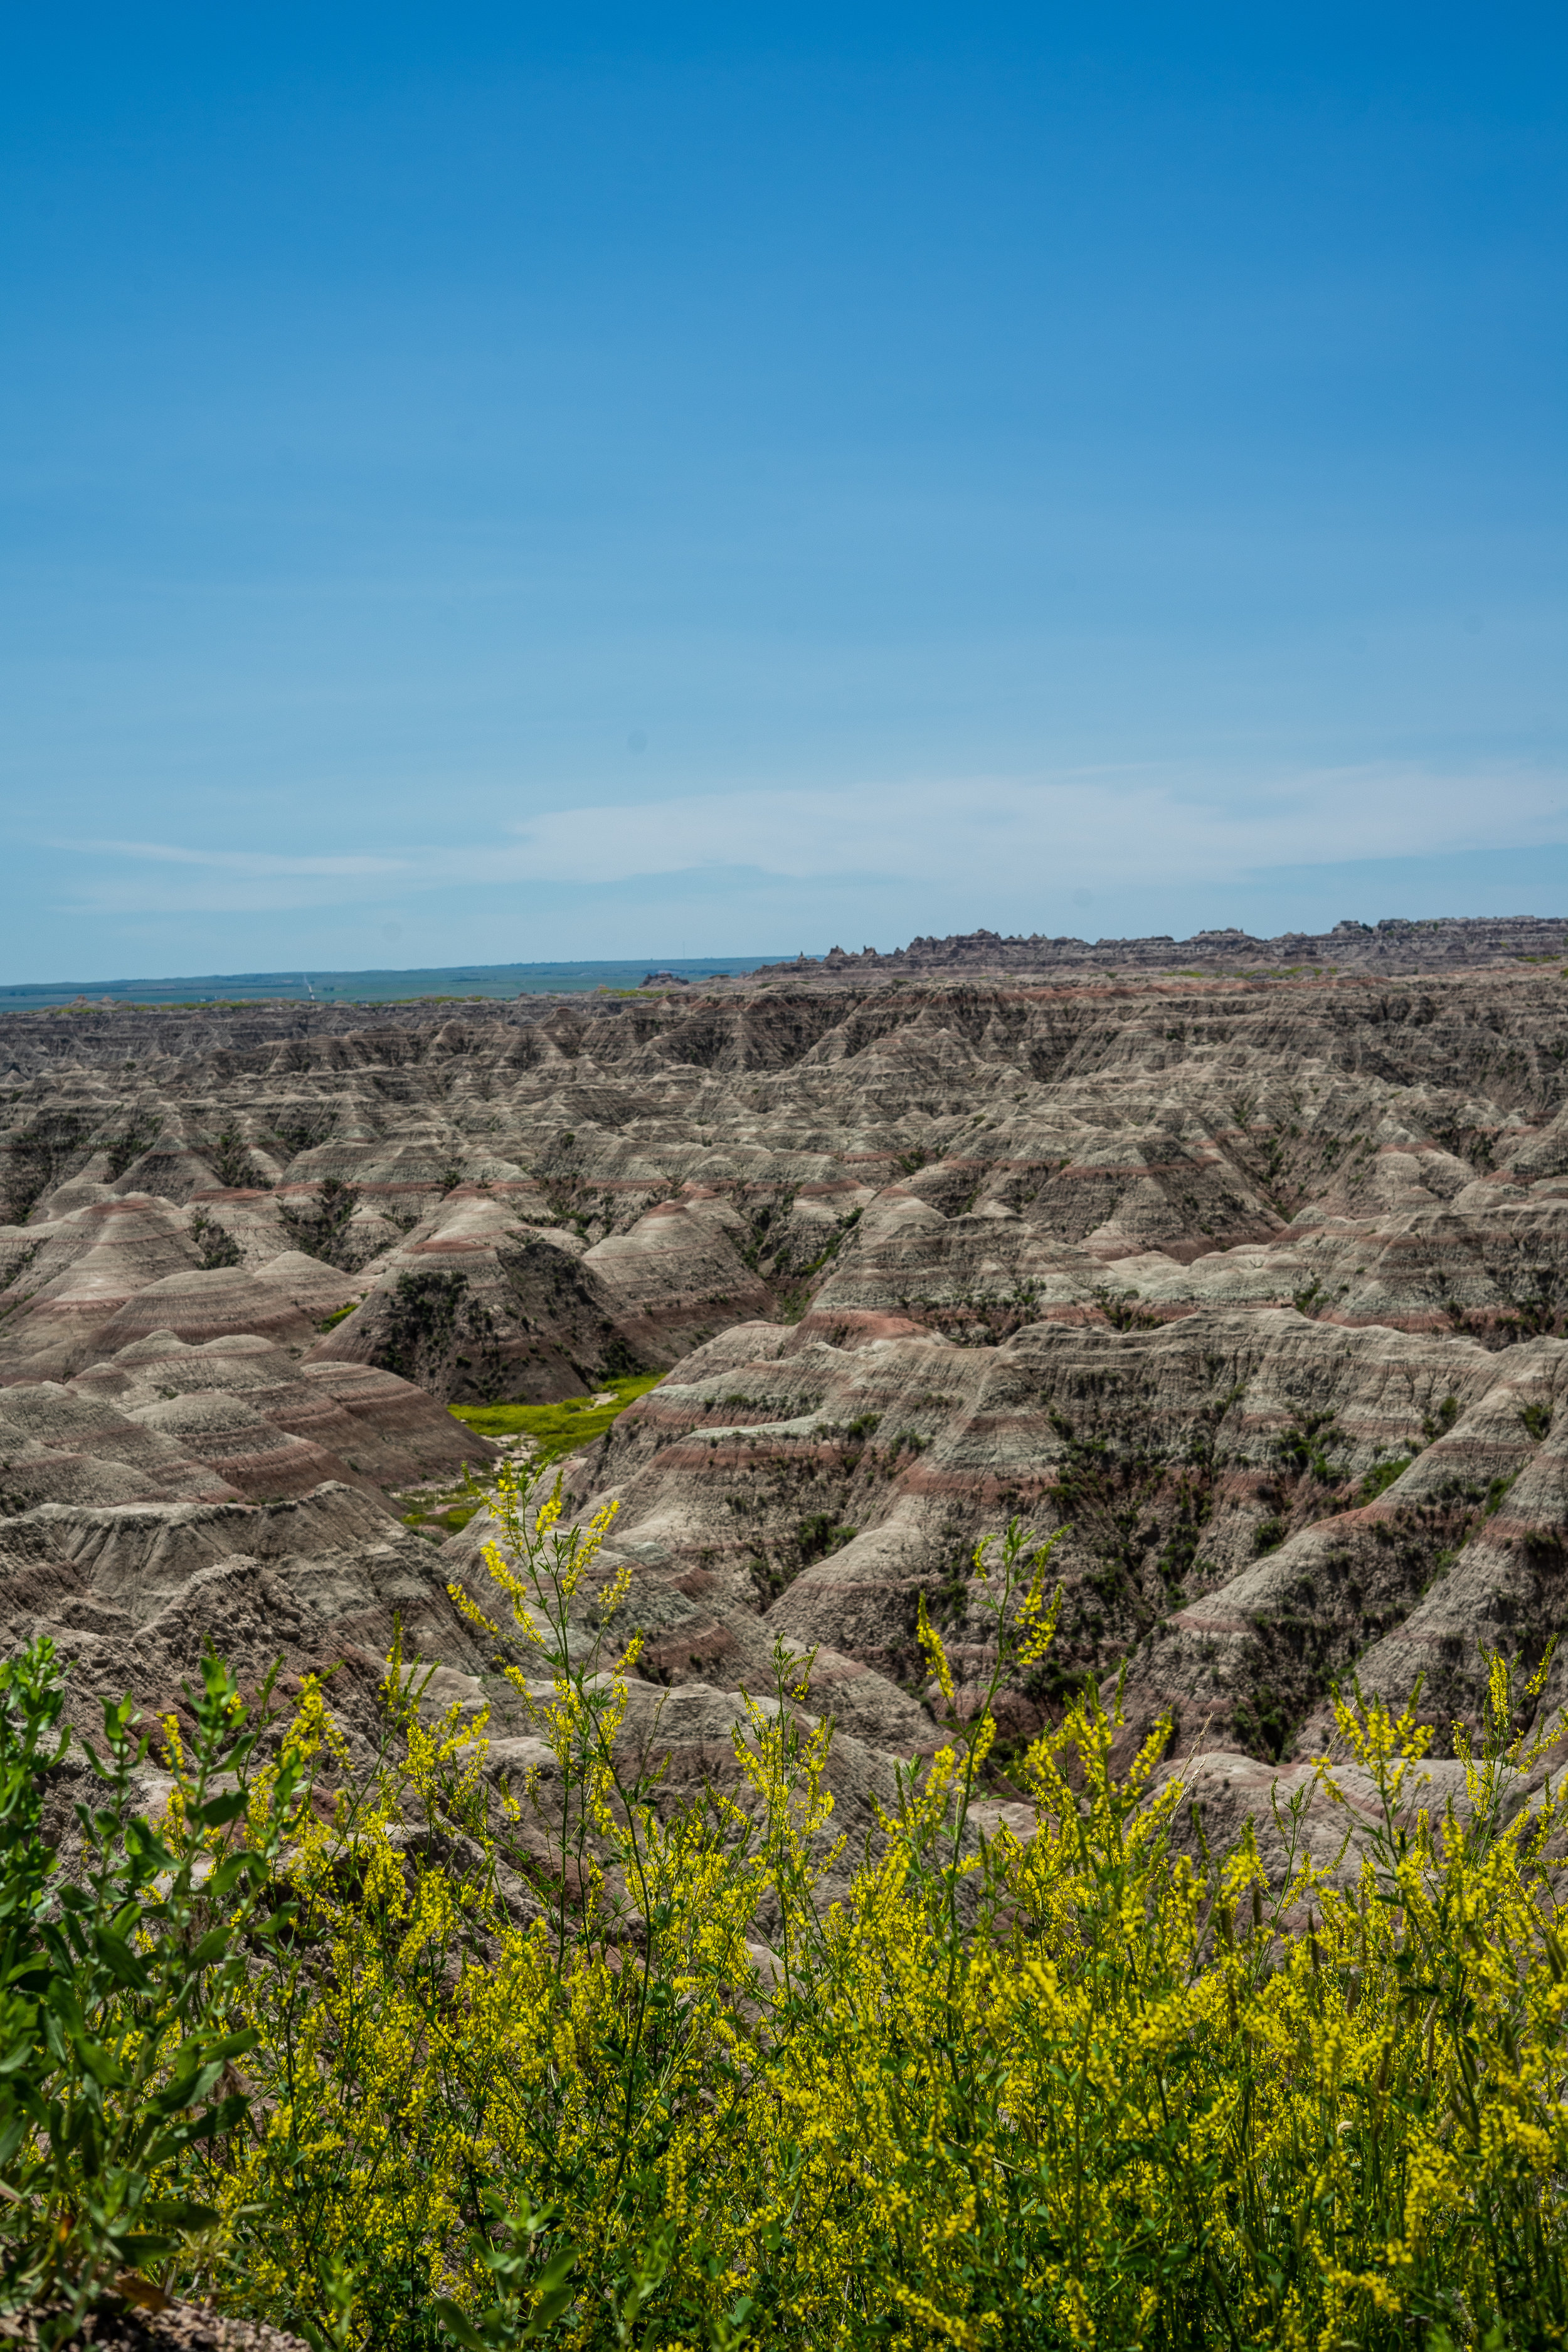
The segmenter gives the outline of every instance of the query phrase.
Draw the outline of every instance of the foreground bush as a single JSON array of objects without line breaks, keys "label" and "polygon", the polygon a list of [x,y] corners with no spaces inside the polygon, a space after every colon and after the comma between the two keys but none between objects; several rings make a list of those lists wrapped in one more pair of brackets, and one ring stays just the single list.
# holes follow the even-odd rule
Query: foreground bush
[{"label": "foreground bush", "polygon": [[[195,1737],[168,1821],[156,1825],[136,1809],[136,1777],[146,1746],[132,1731],[131,1701],[104,1705],[101,1740],[86,1751],[102,1802],[77,1807],[77,1867],[68,1878],[41,1834],[45,1783],[68,1753],[53,1648],[46,1639],[0,1664],[0,2325],[27,2310],[45,2344],[69,2340],[91,2304],[118,2283],[139,2300],[156,2301],[142,2273],[218,2232],[221,2216],[190,2194],[194,2150],[233,2130],[248,2110],[231,2069],[257,2041],[241,2000],[241,1942],[265,1952],[275,1925],[266,1904],[271,1870],[285,1842],[298,1831],[301,1757],[291,1751],[245,1794],[238,1791],[258,1748],[232,1678],[212,1660],[192,1705]],[[209,1850],[247,1811],[255,1840],[216,1853]]]},{"label": "foreground bush", "polygon": [[[1508,1669],[1494,1664],[1486,1752],[1469,1761],[1467,1806],[1435,1822],[1411,1811],[1405,1787],[1427,1735],[1377,1706],[1340,1707],[1341,1732],[1382,1799],[1357,1885],[1337,1893],[1303,1864],[1270,1889],[1252,1847],[1189,1860],[1180,1784],[1154,1787],[1155,1740],[1123,1779],[1109,1768],[1116,1725],[1091,1694],[1026,1759],[1037,1834],[979,1839],[971,1818],[994,1727],[984,1704],[900,1794],[842,1905],[814,1899],[829,1854],[828,1733],[799,1717],[800,1664],[779,1654],[777,1689],[751,1702],[730,1790],[685,1805],[622,1775],[616,1738],[636,1654],[568,1658],[567,1608],[580,1625],[607,1520],[578,1538],[502,1492],[506,1541],[489,1560],[537,1662],[519,1681],[550,1760],[505,1798],[484,1771],[483,1728],[422,1720],[417,1676],[390,1662],[382,1769],[352,1781],[320,1693],[310,1688],[272,1764],[237,1763],[247,1819],[226,1822],[177,1749],[171,1761],[190,1788],[154,1833],[193,1887],[206,1860],[265,1857],[277,1918],[238,1917],[246,1969],[211,1960],[225,2031],[254,2034],[234,2105],[194,2109],[143,2156],[179,2244],[159,2273],[335,2345],[777,2346],[1522,2347],[1562,2343],[1568,2323],[1563,1953],[1554,1931],[1554,1798],[1505,1820],[1506,1790],[1537,1751],[1516,1734]],[[996,1617],[998,1675],[1049,1644],[1044,1557],[1013,1530],[971,1588]],[[96,1975],[83,2029],[111,2054],[129,2045],[149,1993]],[[119,2060],[100,2095],[116,2131],[149,2091]],[[28,2108],[4,2178],[21,2186],[52,2127]],[[150,1971],[157,1923],[129,1916],[119,1933]],[[626,1591],[619,1579],[596,1594],[604,1642]],[[954,1697],[942,1644],[921,1620],[934,1674]],[[294,1790],[312,1764],[322,1784],[308,1810]],[[68,2158],[87,2183],[99,2143]]]}]

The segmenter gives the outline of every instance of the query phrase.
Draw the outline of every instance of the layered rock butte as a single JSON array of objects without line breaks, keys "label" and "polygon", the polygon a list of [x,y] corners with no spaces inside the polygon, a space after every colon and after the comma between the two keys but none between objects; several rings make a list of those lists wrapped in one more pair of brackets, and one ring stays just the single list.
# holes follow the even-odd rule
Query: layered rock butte
[{"label": "layered rock butte", "polygon": [[[711,1768],[743,1688],[766,1681],[774,1640],[816,1653],[811,1705],[838,1719],[844,1828],[888,1785],[891,1761],[939,1738],[914,1628],[922,1592],[967,1686],[990,1663],[970,1554],[1013,1514],[1062,1539],[1063,1620],[1052,1660],[1004,1695],[1002,1766],[1083,1677],[1125,1673],[1129,1740],[1169,1712],[1183,1768],[1234,1811],[1315,1746],[1336,1677],[1421,1701],[1444,1749],[1479,1704],[1482,1643],[1534,1664],[1568,1612],[1568,1001],[1560,925],[1439,927],[1361,968],[1139,972],[1124,941],[1067,971],[969,969],[969,940],[941,968],[807,970],[637,997],[474,1005],[459,1018],[298,1006],[163,1013],[125,1007],[14,1016],[0,1025],[0,1603],[7,1644],[46,1630],[75,1661],[79,1707],[101,1688],[169,1706],[209,1638],[249,1673],[337,1666],[340,1708],[366,1708],[395,1622],[440,1666],[439,1695],[499,1699],[494,1655],[453,1608],[448,1581],[483,1588],[484,1516],[441,1549],[401,1523],[387,1494],[489,1455],[447,1402],[552,1399],[638,1370],[664,1377],[566,1472],[574,1507],[620,1502],[607,1564],[638,1564],[628,1619],[646,1629],[637,1712],[691,1771]],[[1568,1700],[1564,1659],[1543,1703]]]}]

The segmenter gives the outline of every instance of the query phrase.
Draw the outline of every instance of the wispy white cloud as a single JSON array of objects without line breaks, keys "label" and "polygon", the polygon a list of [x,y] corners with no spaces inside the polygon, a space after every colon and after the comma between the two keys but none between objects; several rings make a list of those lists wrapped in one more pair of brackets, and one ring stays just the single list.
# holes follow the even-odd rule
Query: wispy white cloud
[{"label": "wispy white cloud", "polygon": [[989,895],[1079,887],[1099,892],[1234,883],[1272,869],[1568,841],[1568,791],[1562,774],[1522,769],[1441,773],[1412,767],[1364,766],[1260,779],[1246,793],[1211,788],[1194,772],[1105,770],[1037,779],[988,776],[873,782],[840,789],[775,787],[543,810],[519,821],[503,840],[325,855],[145,842],[81,840],[60,844],[94,862],[79,880],[83,904],[131,911],[254,911],[405,898],[429,889],[525,885],[618,886],[681,874],[742,870],[784,882],[917,886],[938,900],[950,889],[982,906]]},{"label": "wispy white cloud", "polygon": [[337,856],[305,856],[250,850],[221,850],[172,844],[105,839],[54,839],[48,846],[111,857],[198,867],[253,876],[382,876],[407,872],[414,862],[410,858],[354,855]]},{"label": "wispy white cloud", "polygon": [[1004,863],[1009,879],[1058,880],[1064,872],[1096,888],[1234,877],[1268,866],[1448,852],[1502,841],[1524,846],[1568,835],[1563,777],[1541,773],[1435,774],[1420,770],[1364,766],[1261,781],[1244,795],[1209,791],[1196,775],[1109,770],[1044,780],[980,777],[869,784],[840,791],[784,789],[544,812],[516,827],[538,879],[606,882],[711,865],[745,866],[804,880],[858,872],[909,881],[984,883]]}]

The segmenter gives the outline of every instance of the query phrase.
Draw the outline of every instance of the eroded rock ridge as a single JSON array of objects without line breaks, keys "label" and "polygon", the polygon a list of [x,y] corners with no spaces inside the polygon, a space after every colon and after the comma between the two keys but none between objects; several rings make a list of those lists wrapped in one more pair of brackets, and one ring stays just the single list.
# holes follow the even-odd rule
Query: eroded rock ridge
[{"label": "eroded rock ridge", "polygon": [[778,977],[668,997],[483,1008],[421,1022],[347,1014],[18,1016],[0,1118],[0,1597],[7,1641],[47,1628],[79,1659],[81,1688],[130,1686],[166,1706],[210,1637],[249,1670],[337,1666],[343,1706],[365,1704],[397,1616],[464,1699],[498,1696],[493,1661],[447,1597],[456,1577],[483,1588],[483,1517],[440,1550],[401,1522],[391,1494],[489,1456],[447,1404],[561,1398],[634,1372],[664,1376],[567,1474],[575,1506],[620,1502],[612,1554],[637,1559],[645,1710],[693,1770],[711,1769],[743,1686],[758,1686],[776,1637],[816,1654],[813,1704],[843,1725],[847,1808],[884,1787],[888,1762],[939,1737],[914,1624],[922,1592],[971,1690],[991,1657],[969,1555],[1009,1515],[1069,1532],[1056,1557],[1068,1592],[1055,1655],[1005,1693],[1005,1742],[1026,1741],[1080,1679],[1126,1670],[1131,1737],[1169,1712],[1187,1769],[1230,1790],[1316,1741],[1336,1676],[1405,1696],[1419,1678],[1442,1745],[1477,1706],[1483,1641],[1534,1663],[1568,1606],[1568,987],[1554,962],[1472,971],[948,981]]}]

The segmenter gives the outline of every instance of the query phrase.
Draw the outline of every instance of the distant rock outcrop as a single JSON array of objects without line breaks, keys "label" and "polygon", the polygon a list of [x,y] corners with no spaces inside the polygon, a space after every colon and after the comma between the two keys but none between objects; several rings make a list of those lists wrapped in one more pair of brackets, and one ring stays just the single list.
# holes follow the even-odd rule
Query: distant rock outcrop
[{"label": "distant rock outcrop", "polygon": [[1069,971],[1074,970],[1160,971],[1194,966],[1222,971],[1263,964],[1272,968],[1300,966],[1400,973],[1474,969],[1515,958],[1556,960],[1568,952],[1568,918],[1516,917],[1494,919],[1386,919],[1373,926],[1347,919],[1324,934],[1290,933],[1265,940],[1236,929],[1205,931],[1180,941],[1168,935],[1134,939],[1101,939],[1093,943],[1073,937],[1000,935],[987,929],[940,939],[919,936],[905,949],[881,953],[868,947],[853,955],[836,946],[821,960],[802,956],[789,963],[761,967],[753,977],[912,973],[931,974]]}]

